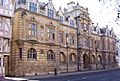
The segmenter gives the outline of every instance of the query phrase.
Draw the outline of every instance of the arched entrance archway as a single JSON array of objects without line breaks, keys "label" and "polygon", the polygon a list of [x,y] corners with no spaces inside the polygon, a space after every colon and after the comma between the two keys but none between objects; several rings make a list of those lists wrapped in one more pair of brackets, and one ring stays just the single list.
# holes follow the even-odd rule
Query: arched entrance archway
[{"label": "arched entrance archway", "polygon": [[84,69],[89,69],[89,58],[87,54],[84,54],[83,57]]}]

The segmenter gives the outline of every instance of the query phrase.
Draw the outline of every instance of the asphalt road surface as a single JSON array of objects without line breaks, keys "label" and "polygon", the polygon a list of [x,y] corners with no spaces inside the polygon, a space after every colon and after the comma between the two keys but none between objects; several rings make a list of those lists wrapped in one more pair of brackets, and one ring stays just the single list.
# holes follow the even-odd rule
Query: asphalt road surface
[{"label": "asphalt road surface", "polygon": [[120,69],[116,69],[118,70],[105,71],[99,72],[86,73],[80,74],[82,73],[76,74],[67,75],[63,76],[59,76],[46,78],[39,78],[39,77],[33,80],[30,81],[120,81]]}]

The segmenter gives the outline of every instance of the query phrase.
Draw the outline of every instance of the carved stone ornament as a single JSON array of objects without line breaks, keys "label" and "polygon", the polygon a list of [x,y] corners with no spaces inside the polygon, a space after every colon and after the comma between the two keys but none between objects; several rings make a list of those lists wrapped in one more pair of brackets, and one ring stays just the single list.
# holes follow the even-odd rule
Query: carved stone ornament
[{"label": "carved stone ornament", "polygon": [[40,49],[40,54],[44,54],[44,50],[42,49]]},{"label": "carved stone ornament", "polygon": [[24,41],[22,40],[18,40],[16,41],[18,46],[23,46],[24,45]]}]

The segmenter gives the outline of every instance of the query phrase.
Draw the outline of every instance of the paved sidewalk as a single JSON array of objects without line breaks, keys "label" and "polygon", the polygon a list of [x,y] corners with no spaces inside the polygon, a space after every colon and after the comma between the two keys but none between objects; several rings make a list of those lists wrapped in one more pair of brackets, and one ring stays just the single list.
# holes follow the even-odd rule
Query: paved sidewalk
[{"label": "paved sidewalk", "polygon": [[38,78],[45,78],[56,77],[69,75],[82,74],[90,73],[99,72],[107,71],[119,69],[120,68],[115,68],[117,69],[111,69],[99,70],[85,71],[74,72],[64,73],[59,73],[56,75],[52,74],[46,75],[35,75],[37,76],[34,75],[21,77],[4,77],[7,79],[15,81],[25,81],[32,80]]},{"label": "paved sidewalk", "polygon": [[80,74],[92,73],[97,72],[101,72],[105,71],[116,70],[114,69],[107,69],[103,70],[97,70],[85,71],[74,72],[64,73],[58,73],[57,75],[51,74],[47,75],[43,75],[31,76],[26,76],[21,78],[23,78],[30,79],[28,80],[32,79],[41,78],[45,78],[56,77],[69,75]]}]

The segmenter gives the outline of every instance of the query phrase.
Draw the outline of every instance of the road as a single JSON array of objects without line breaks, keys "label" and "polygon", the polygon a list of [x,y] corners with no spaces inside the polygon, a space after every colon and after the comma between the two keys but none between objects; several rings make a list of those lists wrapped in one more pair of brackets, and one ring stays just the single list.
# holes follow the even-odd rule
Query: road
[{"label": "road", "polygon": [[82,73],[76,74],[67,75],[61,76],[52,77],[44,78],[37,78],[33,80],[36,81],[120,81],[120,69],[116,69],[118,70],[105,71],[99,72],[85,73],[81,74]]}]

